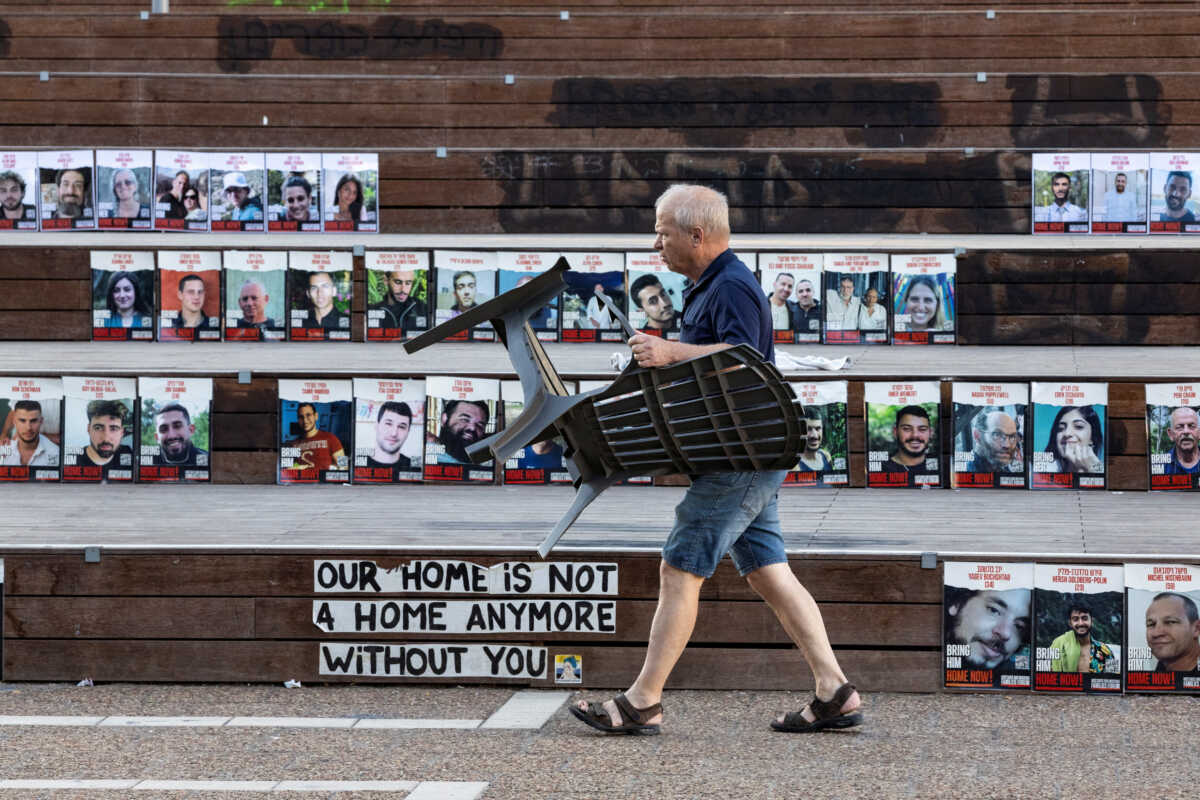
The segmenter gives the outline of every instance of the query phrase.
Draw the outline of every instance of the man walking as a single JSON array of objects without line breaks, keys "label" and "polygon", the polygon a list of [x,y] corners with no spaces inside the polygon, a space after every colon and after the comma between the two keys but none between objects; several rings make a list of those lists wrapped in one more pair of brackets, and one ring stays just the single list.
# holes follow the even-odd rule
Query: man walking
[{"label": "man walking", "polygon": [[[571,713],[592,727],[608,733],[657,734],[662,720],[661,694],[668,677],[687,644],[696,620],[701,586],[727,552],[753,589],[769,604],[814,671],[816,697],[806,707],[773,720],[772,728],[790,733],[849,727],[861,723],[859,696],[840,669],[829,642],[818,606],[788,566],[775,500],[786,471],[716,473],[696,476],[680,505],[660,563],[660,592],[643,667],[630,689],[608,702],[573,705]],[[684,275],[693,283],[684,293],[683,333],[679,342],[640,333],[629,340],[635,360],[642,367],[659,367],[747,343],[773,361],[772,320],[767,300],[752,272],[729,249],[728,205],[724,196],[708,188],[675,184],[656,200],[655,246],[670,270]]]}]

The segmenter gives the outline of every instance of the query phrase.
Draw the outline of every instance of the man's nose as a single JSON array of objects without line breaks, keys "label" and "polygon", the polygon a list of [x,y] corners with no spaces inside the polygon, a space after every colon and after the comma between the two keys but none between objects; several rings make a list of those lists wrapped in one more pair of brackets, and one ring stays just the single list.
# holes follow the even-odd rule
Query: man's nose
[{"label": "man's nose", "polygon": [[998,639],[1006,641],[1012,637],[1014,632],[1014,628],[1012,622],[1008,617],[1004,616],[999,619],[993,628],[993,634]]}]

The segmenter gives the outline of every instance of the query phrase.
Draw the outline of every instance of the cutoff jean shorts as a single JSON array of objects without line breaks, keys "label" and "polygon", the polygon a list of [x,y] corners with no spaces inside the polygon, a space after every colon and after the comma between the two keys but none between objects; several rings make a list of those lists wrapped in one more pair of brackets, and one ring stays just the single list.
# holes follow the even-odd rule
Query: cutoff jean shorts
[{"label": "cutoff jean shorts", "polygon": [[744,576],[762,567],[787,561],[777,507],[777,494],[787,471],[762,471],[758,472],[723,472],[693,476],[691,486],[676,508],[675,524],[663,549],[663,560],[677,569],[705,578],[711,577],[719,562],[728,551],[740,574]]}]

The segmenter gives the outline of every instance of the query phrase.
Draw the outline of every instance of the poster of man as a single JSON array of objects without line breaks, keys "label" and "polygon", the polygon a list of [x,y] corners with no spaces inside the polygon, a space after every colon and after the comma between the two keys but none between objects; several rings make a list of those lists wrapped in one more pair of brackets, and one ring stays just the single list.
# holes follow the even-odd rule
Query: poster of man
[{"label": "poster of man", "polygon": [[823,256],[824,304],[824,344],[887,344],[889,340],[889,314],[888,255],[873,253],[828,253]]},{"label": "poster of man", "polygon": [[1033,403],[1033,424],[1031,489],[1080,489],[1103,490],[1106,486],[1106,449],[1107,383],[1084,383],[1034,382],[1031,386],[1031,399]]},{"label": "poster of man", "polygon": [[1126,692],[1200,693],[1200,565],[1157,563],[1128,563],[1124,565],[1128,645],[1125,662]]},{"label": "poster of man", "polygon": [[1025,383],[988,383],[954,382],[952,389],[953,415],[953,461],[950,478],[952,488],[985,488],[1022,489],[1027,487],[1028,469],[1026,434],[1029,388]]},{"label": "poster of man", "polygon": [[[497,265],[495,252],[434,250],[437,286],[435,324],[441,324],[495,297],[497,284]],[[482,322],[468,330],[447,338],[446,341],[495,341],[495,333],[490,322]]]},{"label": "poster of man", "polygon": [[59,481],[61,466],[63,385],[60,378],[21,378],[7,377],[0,380],[0,482]]},{"label": "poster of man", "polygon": [[1124,639],[1124,575],[1122,566],[1087,564],[1039,564],[1034,566],[1034,690],[1064,693],[1121,693],[1122,643]]},{"label": "poster of man", "polygon": [[365,257],[367,300],[365,341],[402,341],[427,329],[429,325],[429,253],[425,251],[367,251]]},{"label": "poster of man", "polygon": [[[528,283],[540,274],[554,266],[561,256],[556,252],[530,251],[501,251],[496,253],[498,272],[498,295]],[[548,342],[558,341],[559,300],[557,298],[528,318],[528,323],[539,341]]]},{"label": "poster of man", "polygon": [[41,230],[96,230],[93,150],[68,150],[37,153],[40,195],[39,201]]},{"label": "poster of man", "polygon": [[280,484],[349,483],[351,468],[353,404],[352,383],[348,380],[314,380],[280,379],[278,387],[280,426],[278,480]]},{"label": "poster of man", "polygon": [[1188,153],[1156,152],[1150,154],[1150,205],[1149,222],[1151,234],[1200,233],[1200,196],[1193,197],[1194,180],[1200,167],[1200,153]]},{"label": "poster of man", "polygon": [[209,179],[209,153],[192,151],[154,150],[155,178],[153,189],[155,198],[154,225],[155,230],[201,232],[209,231],[210,184]]},{"label": "poster of man", "polygon": [[683,311],[683,293],[686,281],[682,274],[671,272],[657,251],[626,252],[625,260],[628,288],[626,315],[633,327],[643,333],[674,340],[678,340]]},{"label": "poster of man", "polygon": [[400,379],[354,378],[355,419],[353,483],[388,484],[422,481],[424,460],[424,431],[426,392],[425,381],[421,379]]},{"label": "poster of man", "polygon": [[379,228],[379,171],[377,154],[324,153],[322,157],[324,212],[324,231],[329,232],[377,232]]},{"label": "poster of man", "polygon": [[286,337],[285,319],[286,299],[287,253],[280,251],[244,251],[232,250],[223,252],[225,294],[224,305],[225,327],[224,336],[227,341],[283,341]]},{"label": "poster of man", "polygon": [[172,378],[139,378],[140,420],[138,482],[206,483],[210,481],[211,471],[210,453],[213,385],[212,378],[176,377]]},{"label": "poster of man", "polygon": [[210,187],[209,212],[211,230],[223,232],[262,232],[266,230],[264,215],[264,196],[266,178],[264,153],[214,153],[209,155],[210,175]]},{"label": "poster of man", "polygon": [[1131,233],[1144,234],[1148,232],[1147,218],[1149,199],[1150,156],[1146,153],[1092,153],[1091,158],[1092,169],[1091,186],[1091,232],[1113,234]]},{"label": "poster of man", "polygon": [[39,173],[37,165],[37,154],[29,151],[0,151],[0,230],[38,231]]},{"label": "poster of man", "polygon": [[1035,566],[1031,563],[948,562],[944,562],[943,631],[944,686],[948,688],[1026,690],[1031,686],[1032,662],[1030,647],[1032,629],[1031,606]]},{"label": "poster of man", "polygon": [[802,406],[806,427],[805,447],[800,454],[796,467],[786,475],[783,486],[847,486],[849,469],[847,416],[848,386],[847,381],[819,381],[815,382],[789,381]]},{"label": "poster of man", "polygon": [[105,251],[95,250],[90,252],[92,295],[92,339],[96,341],[135,340],[149,341],[154,339],[154,298],[155,254],[149,251]]},{"label": "poster of man", "polygon": [[137,429],[137,395],[136,378],[80,377],[62,377],[64,397],[64,429],[62,478],[63,482],[126,483],[134,481],[137,452],[134,448],[134,433]]},{"label": "poster of man", "polygon": [[891,254],[891,295],[893,299],[893,344],[906,345],[955,344],[956,337],[956,257],[949,253],[935,254]]},{"label": "poster of man", "polygon": [[289,307],[289,337],[291,341],[349,341],[351,337],[351,313],[353,286],[353,257],[349,251],[293,251],[288,253],[288,273],[291,293]]},{"label": "poster of man", "polygon": [[1200,400],[1196,399],[1200,384],[1193,383],[1145,384],[1147,436],[1150,490],[1194,491],[1200,488]]},{"label": "poster of man", "polygon": [[95,155],[96,161],[96,203],[99,229],[128,230],[150,230],[153,226],[152,206],[153,202],[153,150],[97,150]]},{"label": "poster of man", "polygon": [[821,338],[822,300],[821,294],[823,256],[819,254],[789,253],[758,253],[757,261],[761,285],[768,298],[775,340],[778,344],[807,343],[818,343]]},{"label": "poster of man", "polygon": [[936,381],[914,381],[910,382],[868,382],[864,384],[867,428],[867,487],[922,488],[941,488],[940,384]]},{"label": "poster of man", "polygon": [[500,380],[443,376],[429,376],[426,380],[426,413],[424,479],[428,481],[490,483],[494,480],[494,460],[489,458],[481,463],[473,463],[467,451],[470,446],[494,434],[498,429],[500,407]]},{"label": "poster of man", "polygon": [[600,298],[605,295],[619,309],[625,309],[627,305],[623,254],[614,252],[563,253],[571,268],[563,275],[566,285],[562,297],[562,340],[570,342],[624,342],[620,324]]},{"label": "poster of man", "polygon": [[[527,484],[572,483],[572,478],[566,467],[564,453],[565,448],[562,438],[556,438],[530,444],[507,460],[503,466],[502,475],[504,484]],[[503,405],[503,418],[505,427],[512,425],[524,410],[524,395],[520,381],[501,381],[501,397]],[[567,387],[570,392],[576,391],[573,382],[568,382]]]},{"label": "poster of man", "polygon": [[267,153],[266,158],[267,173],[268,221],[268,230],[272,232],[318,232],[322,231],[321,218],[321,153]]},{"label": "poster of man", "polygon": [[221,300],[220,284],[222,261],[220,251],[188,251],[168,250],[158,252],[160,307],[158,341],[219,341],[221,337]]},{"label": "poster of man", "polygon": [[1091,161],[1088,153],[1033,153],[1032,158],[1032,186],[1033,234],[1087,233],[1089,229],[1088,211],[1090,194]]}]

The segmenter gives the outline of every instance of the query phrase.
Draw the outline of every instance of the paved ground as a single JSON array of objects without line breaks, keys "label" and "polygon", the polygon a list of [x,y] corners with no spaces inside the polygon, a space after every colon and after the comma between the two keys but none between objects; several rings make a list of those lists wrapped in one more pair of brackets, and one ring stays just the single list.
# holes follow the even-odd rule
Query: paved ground
[{"label": "paved ground", "polygon": [[[106,685],[91,687],[0,683],[0,780],[89,779],[267,781],[406,781],[406,788],[389,791],[303,791],[277,795],[294,798],[390,798],[510,800],[605,798],[960,798],[1169,798],[1194,796],[1198,757],[1191,748],[1196,700],[1188,697],[1078,697],[1014,695],[866,695],[867,725],[851,731],[807,736],[776,734],[766,724],[774,711],[802,703],[800,696],[769,692],[677,692],[669,694],[663,735],[654,738],[602,737],[575,721],[560,703],[569,693],[539,693],[550,714],[538,728],[482,728],[518,693],[513,689],[407,687],[157,686]],[[287,717],[356,719],[354,728],[283,727],[265,719],[254,728],[211,723],[203,727],[134,727],[95,722],[113,716]],[[97,790],[0,789],[0,798],[249,798],[260,794],[226,790]],[[369,729],[364,722],[401,719],[474,721],[469,728]],[[85,725],[2,724],[19,715],[63,715],[94,718]]]}]

